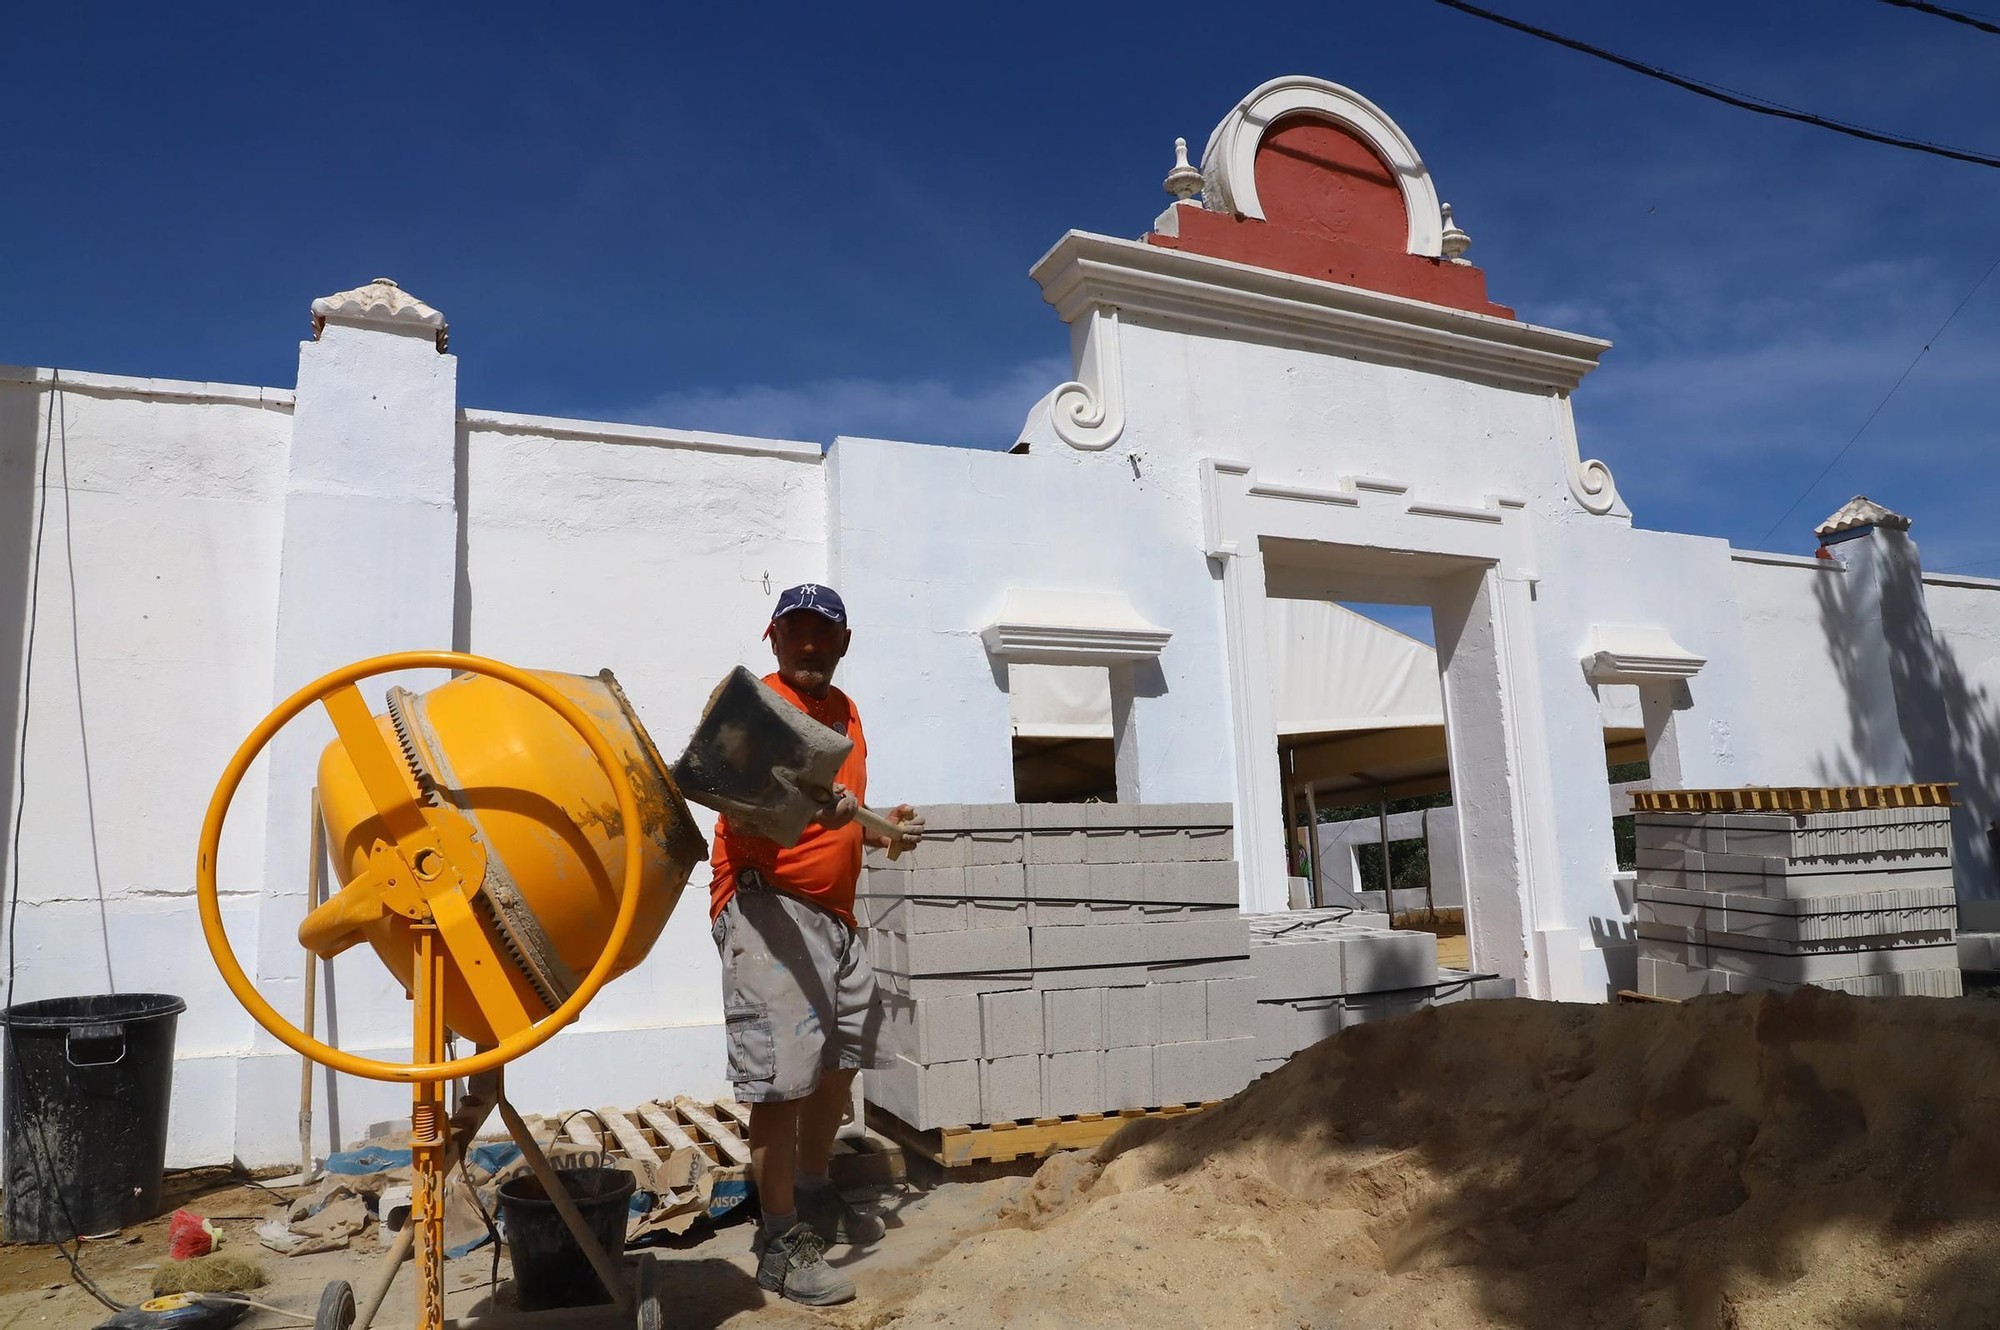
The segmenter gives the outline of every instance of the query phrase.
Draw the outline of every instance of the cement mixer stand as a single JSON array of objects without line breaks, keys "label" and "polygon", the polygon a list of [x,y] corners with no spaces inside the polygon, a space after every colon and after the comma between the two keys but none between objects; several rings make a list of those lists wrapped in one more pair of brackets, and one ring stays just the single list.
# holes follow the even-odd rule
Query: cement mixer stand
[{"label": "cement mixer stand", "polygon": [[[197,898],[211,955],[232,993],[263,1027],[304,1057],[340,1072],[412,1086],[413,1211],[362,1310],[346,1280],[326,1287],[314,1323],[317,1330],[367,1330],[412,1247],[417,1261],[417,1330],[604,1324],[663,1330],[664,1308],[654,1259],[641,1255],[630,1279],[589,1231],[561,1180],[502,1090],[503,1064],[536,1048],[572,1023],[609,979],[634,926],[646,873],[640,805],[617,749],[590,715],[545,678],[495,661],[454,652],[406,652],[355,662],[310,684],[277,706],[241,744],[219,781],[204,821],[197,861]],[[552,710],[587,744],[625,829],[619,909],[599,957],[568,997],[537,1021],[507,977],[507,967],[472,905],[486,885],[487,850],[470,822],[446,801],[420,789],[354,685],[360,678],[427,667],[486,676],[519,689]],[[323,958],[357,944],[366,928],[387,920],[411,948],[412,1058],[408,1064],[367,1058],[331,1047],[294,1027],[264,999],[237,961],[223,925],[216,871],[223,823],[245,773],[279,729],[315,703],[324,705],[380,829],[364,862],[335,897],[314,909],[299,933],[302,944]],[[614,1303],[446,1321],[443,1306],[443,1183],[495,1109]],[[456,975],[476,1011],[467,1011],[494,1032],[497,1041],[464,1058],[447,1060],[447,980]],[[469,1085],[456,1113],[446,1118],[445,1085],[464,1077]]]}]

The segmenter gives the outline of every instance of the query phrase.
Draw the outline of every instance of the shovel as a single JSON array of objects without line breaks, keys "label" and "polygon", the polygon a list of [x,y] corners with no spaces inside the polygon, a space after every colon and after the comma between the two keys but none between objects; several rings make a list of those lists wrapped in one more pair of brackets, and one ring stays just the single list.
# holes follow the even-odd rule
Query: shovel
[{"label": "shovel", "polygon": [[[672,769],[673,780],[685,798],[726,815],[733,828],[791,847],[796,844],[809,824],[835,801],[832,786],[853,742],[807,715],[740,665],[715,688],[687,748]],[[867,829],[889,838],[891,859],[900,855],[905,834],[897,825],[869,809],[860,808],[854,819]]]}]

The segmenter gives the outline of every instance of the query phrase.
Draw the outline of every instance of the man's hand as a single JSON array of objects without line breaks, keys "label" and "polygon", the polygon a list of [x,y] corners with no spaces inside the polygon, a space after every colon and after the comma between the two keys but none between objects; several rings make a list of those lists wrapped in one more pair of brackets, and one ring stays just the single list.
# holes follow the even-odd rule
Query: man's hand
[{"label": "man's hand", "polygon": [[922,840],[925,829],[925,822],[919,813],[912,807],[906,804],[896,807],[885,815],[888,821],[896,825],[899,833],[896,849],[900,852],[912,851]]},{"label": "man's hand", "polygon": [[858,802],[843,784],[835,783],[832,787],[832,798],[815,816],[814,821],[829,830],[838,829],[847,825],[853,821],[859,806]]}]

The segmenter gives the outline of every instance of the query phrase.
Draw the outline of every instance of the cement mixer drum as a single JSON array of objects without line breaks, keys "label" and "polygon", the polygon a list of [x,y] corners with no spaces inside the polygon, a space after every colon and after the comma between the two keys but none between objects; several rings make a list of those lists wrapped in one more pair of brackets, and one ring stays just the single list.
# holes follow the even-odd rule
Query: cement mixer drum
[{"label": "cement mixer drum", "polygon": [[[566,1001],[603,949],[622,901],[620,868],[628,848],[643,856],[642,895],[633,925],[610,973],[615,976],[641,963],[707,848],[662,759],[609,670],[595,677],[531,671],[582,710],[611,744],[641,817],[636,836],[622,822],[617,794],[584,738],[544,703],[496,677],[465,673],[421,694],[393,687],[375,726],[400,757],[430,822],[458,833],[444,854],[503,973],[468,974],[451,958],[443,973],[444,1021],[452,1032],[480,1046],[492,1046],[522,1012],[538,1021]],[[413,986],[413,917],[381,889],[380,856],[393,839],[344,744],[337,739],[324,750],[318,766],[319,795],[332,857],[343,888],[300,925],[300,942],[321,956],[331,956],[365,940],[406,989]],[[514,997],[495,1002],[495,983],[504,983]],[[496,1007],[515,1013],[514,1021],[495,1021]]]}]

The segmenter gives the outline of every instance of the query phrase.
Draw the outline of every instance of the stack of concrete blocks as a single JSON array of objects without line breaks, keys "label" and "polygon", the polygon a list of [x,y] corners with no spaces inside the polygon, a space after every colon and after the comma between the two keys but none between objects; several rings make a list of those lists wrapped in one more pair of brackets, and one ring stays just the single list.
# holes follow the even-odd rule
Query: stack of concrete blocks
[{"label": "stack of concrete blocks", "polygon": [[1635,897],[1641,992],[1682,1000],[1708,993],[1772,991],[1814,986],[1863,995],[1959,996],[1963,990],[1958,956],[1949,808],[1906,808],[1817,813],[1637,813]]},{"label": "stack of concrete blocks", "polygon": [[1259,1075],[1276,1069],[1297,1052],[1350,1027],[1438,1005],[1473,998],[1513,997],[1516,991],[1513,980],[1440,969],[1436,936],[1426,931],[1392,929],[1388,915],[1330,908],[1248,916],[1251,968],[1257,977],[1256,1068]]},{"label": "stack of concrete blocks", "polygon": [[858,901],[867,951],[877,972],[895,1066],[865,1075],[866,1098],[920,1129],[1224,1099],[1253,1079],[1255,981],[1248,966],[1249,936],[1240,908],[1229,805],[1004,804],[926,807],[927,835],[919,850],[896,863],[871,850]]}]

